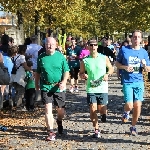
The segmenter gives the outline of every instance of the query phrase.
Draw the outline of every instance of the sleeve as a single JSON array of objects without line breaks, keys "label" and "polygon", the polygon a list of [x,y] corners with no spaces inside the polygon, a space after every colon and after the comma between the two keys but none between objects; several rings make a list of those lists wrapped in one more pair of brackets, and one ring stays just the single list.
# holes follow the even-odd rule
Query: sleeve
[{"label": "sleeve", "polygon": [[26,62],[25,57],[24,55],[20,55],[20,64],[22,64]]},{"label": "sleeve", "polygon": [[81,51],[80,47],[77,51],[77,56],[80,56]]},{"label": "sleeve", "polygon": [[41,69],[40,65],[41,59],[42,58],[38,57],[37,62],[37,70],[36,71],[39,75],[41,73]]},{"label": "sleeve", "polygon": [[146,50],[143,51],[145,51],[144,56],[145,62],[146,60],[146,65],[149,66],[150,66],[150,62],[148,54]]},{"label": "sleeve", "polygon": [[119,52],[116,60],[118,61],[116,62],[122,63],[123,56],[123,52],[121,48]]},{"label": "sleeve", "polygon": [[83,51],[81,50],[79,57],[80,59],[83,58]]},{"label": "sleeve", "polygon": [[112,50],[108,48],[107,50],[109,54],[108,55],[112,58],[116,57],[115,56],[115,55]]},{"label": "sleeve", "polygon": [[63,73],[68,72],[70,71],[69,66],[64,56],[63,57],[63,61],[62,65]]}]

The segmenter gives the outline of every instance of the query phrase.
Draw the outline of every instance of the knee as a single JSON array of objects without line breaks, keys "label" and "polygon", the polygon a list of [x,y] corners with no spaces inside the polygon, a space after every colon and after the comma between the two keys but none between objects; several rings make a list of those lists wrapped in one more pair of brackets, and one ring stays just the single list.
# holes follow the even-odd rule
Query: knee
[{"label": "knee", "polygon": [[65,110],[63,109],[65,108],[57,108],[57,111],[58,115],[64,115]]},{"label": "knee", "polygon": [[126,104],[126,107],[131,111],[133,108],[133,104]]},{"label": "knee", "polygon": [[45,115],[52,115],[52,109],[46,105],[45,108]]},{"label": "knee", "polygon": [[141,108],[141,104],[142,106],[141,102],[135,102],[133,106],[135,108],[133,109],[137,109]]},{"label": "knee", "polygon": [[90,112],[92,113],[96,113],[97,111],[97,107],[93,105],[91,106],[90,107]]}]

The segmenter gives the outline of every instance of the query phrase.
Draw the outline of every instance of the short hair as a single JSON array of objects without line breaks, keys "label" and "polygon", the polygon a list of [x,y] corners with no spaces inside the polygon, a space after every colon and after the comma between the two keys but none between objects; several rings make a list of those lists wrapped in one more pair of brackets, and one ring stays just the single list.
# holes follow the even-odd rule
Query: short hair
[{"label": "short hair", "polygon": [[3,45],[7,45],[9,42],[9,36],[5,34],[1,37],[1,44]]},{"label": "short hair", "polygon": [[8,56],[12,57],[14,54],[18,53],[18,46],[14,45],[15,46],[9,46],[7,52]]},{"label": "short hair", "polygon": [[25,39],[25,41],[24,45],[30,45],[32,42],[30,38],[29,37]]},{"label": "short hair", "polygon": [[31,61],[27,61],[27,66],[29,67],[33,66],[33,62]]},{"label": "short hair", "polygon": [[19,48],[18,53],[20,54],[24,54],[26,52],[27,46],[28,45],[19,45]]},{"label": "short hair", "polygon": [[38,39],[37,35],[32,35],[34,36],[30,36],[32,37],[30,38],[32,42],[34,42]]},{"label": "short hair", "polygon": [[133,34],[136,32],[140,32],[141,33],[141,37],[143,37],[143,34],[141,30],[136,30],[132,31],[132,36],[133,38]]},{"label": "short hair", "polygon": [[9,42],[13,43],[14,41],[15,40],[11,37],[9,37]]}]

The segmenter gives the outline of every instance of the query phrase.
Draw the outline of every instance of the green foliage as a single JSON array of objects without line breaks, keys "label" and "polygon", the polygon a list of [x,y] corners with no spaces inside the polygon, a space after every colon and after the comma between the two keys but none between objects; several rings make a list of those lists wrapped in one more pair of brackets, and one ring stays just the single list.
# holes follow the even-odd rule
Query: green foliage
[{"label": "green foliage", "polygon": [[[13,0],[9,1],[7,0],[3,0],[1,3],[5,10],[16,13],[18,9],[22,13],[24,20],[24,26],[27,32],[29,27],[34,29],[34,21],[35,11],[38,11],[40,16],[38,24],[42,29],[50,27],[51,28],[61,27],[65,27],[67,32],[71,32],[76,35],[88,36],[89,35],[99,35],[105,32],[113,33],[114,31],[123,32],[129,32],[135,29],[140,29],[144,31],[148,30],[150,25],[150,7],[149,9],[150,4],[150,0],[78,0],[74,1],[70,0],[49,0],[51,1],[45,0]],[[52,15],[51,19],[48,19],[48,15]]]}]

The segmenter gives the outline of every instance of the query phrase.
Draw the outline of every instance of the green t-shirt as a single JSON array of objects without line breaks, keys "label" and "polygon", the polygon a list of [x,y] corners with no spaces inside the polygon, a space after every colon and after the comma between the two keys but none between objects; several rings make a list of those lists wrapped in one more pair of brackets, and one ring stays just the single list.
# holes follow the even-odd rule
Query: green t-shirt
[{"label": "green t-shirt", "polygon": [[[85,65],[85,69],[87,72],[88,76],[86,89],[87,93],[108,93],[108,82],[104,81],[103,82],[103,78],[106,73],[106,56],[105,56],[101,54],[99,54],[97,58],[93,58],[90,56],[87,57],[83,59]],[[99,85],[95,87],[91,86],[91,81],[97,80],[99,79],[101,81]]]},{"label": "green t-shirt", "polygon": [[28,71],[26,71],[26,75],[25,79],[26,83],[25,89],[27,90],[28,89],[35,88],[35,80],[32,73]]},{"label": "green t-shirt", "polygon": [[55,51],[56,52],[52,55],[47,55],[45,52],[40,55],[37,60],[37,73],[41,74],[40,75],[40,89],[44,91],[56,92],[60,92],[60,90],[57,83],[61,82],[63,78],[63,75],[64,73],[69,71],[69,67],[67,62],[64,56],[64,55],[59,52]]}]

